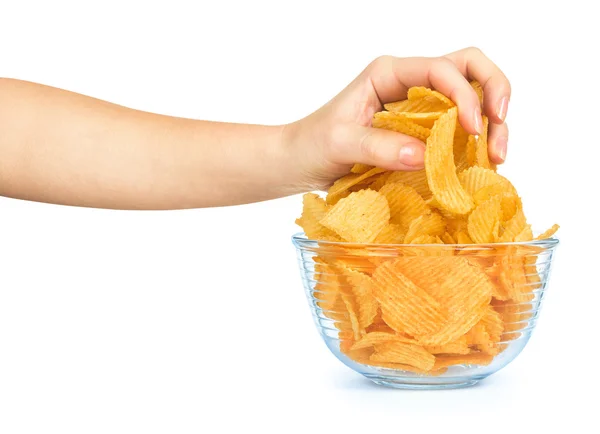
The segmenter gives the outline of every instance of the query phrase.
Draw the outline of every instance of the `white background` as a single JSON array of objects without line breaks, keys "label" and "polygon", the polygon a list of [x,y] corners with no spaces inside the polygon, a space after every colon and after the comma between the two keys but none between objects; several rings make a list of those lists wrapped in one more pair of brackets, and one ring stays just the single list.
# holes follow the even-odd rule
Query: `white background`
[{"label": "white background", "polygon": [[19,0],[0,3],[0,76],[19,78],[57,86],[140,109],[191,118],[272,124],[290,122],[306,115],[335,95],[377,55],[438,55],[471,45],[480,46],[505,72],[514,86],[508,118],[511,133],[507,163],[501,171],[517,185],[531,222],[541,230],[555,222],[561,223],[559,250],[546,304],[531,342],[515,362],[474,389],[437,392],[406,392],[374,386],[338,362],[321,342],[309,314],[290,241],[301,206],[300,196],[240,207],[169,212],[126,212],[70,208],[0,198],[0,433],[163,433],[224,432],[346,432],[417,429],[421,432],[524,432],[532,427],[577,429],[593,422],[599,382],[597,341],[600,301],[597,268],[599,157],[598,24],[584,1],[556,2],[364,2],[161,2],[156,5],[126,2],[36,2]]}]

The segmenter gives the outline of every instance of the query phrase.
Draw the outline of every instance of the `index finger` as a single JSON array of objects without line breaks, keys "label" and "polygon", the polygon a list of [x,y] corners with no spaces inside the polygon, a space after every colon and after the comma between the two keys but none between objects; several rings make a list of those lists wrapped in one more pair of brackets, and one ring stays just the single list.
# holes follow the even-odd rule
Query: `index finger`
[{"label": "index finger", "polygon": [[484,112],[493,123],[500,124],[504,122],[511,93],[511,89],[510,82],[500,68],[496,65],[478,48],[471,47],[454,52],[444,56],[455,64],[459,70],[465,77],[476,80],[480,83],[484,91]]}]

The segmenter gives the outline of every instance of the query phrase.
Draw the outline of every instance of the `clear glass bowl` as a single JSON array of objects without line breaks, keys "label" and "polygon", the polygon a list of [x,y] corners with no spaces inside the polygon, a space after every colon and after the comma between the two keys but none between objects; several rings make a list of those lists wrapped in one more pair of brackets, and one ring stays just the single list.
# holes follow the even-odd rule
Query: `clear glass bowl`
[{"label": "clear glass bowl", "polygon": [[[537,322],[545,290],[547,286],[557,239],[538,240],[529,242],[480,245],[391,245],[357,244],[308,240],[302,233],[291,238],[296,248],[302,279],[314,321],[327,347],[344,364],[377,384],[398,388],[417,389],[456,388],[470,386],[498,371],[512,361],[526,345]],[[436,367],[426,371],[402,364],[382,363],[381,354],[374,356],[378,344],[359,349],[362,344],[356,345],[367,333],[374,331],[396,334],[424,346],[420,339],[383,322],[383,308],[380,303],[372,323],[365,328],[361,328],[360,316],[369,308],[361,309],[365,292],[372,291],[386,304],[388,318],[395,317],[394,323],[404,324],[408,330],[419,330],[424,313],[402,310],[395,316],[390,313],[395,307],[373,288],[372,281],[381,282],[380,273],[374,277],[375,270],[383,265],[388,269],[387,282],[394,282],[393,269],[411,270],[418,280],[418,269],[424,272],[423,280],[433,281],[437,271],[441,288],[443,279],[450,279],[456,294],[473,292],[473,277],[461,271],[472,266],[485,273],[485,277],[495,288],[486,309],[494,309],[493,316],[501,318],[501,328],[496,331],[497,340],[488,346],[472,345],[471,331],[463,336],[472,355],[465,360],[450,353],[435,354]],[[447,314],[462,319],[456,312],[469,303],[467,297]],[[436,292],[436,288],[429,286],[427,292]]]}]

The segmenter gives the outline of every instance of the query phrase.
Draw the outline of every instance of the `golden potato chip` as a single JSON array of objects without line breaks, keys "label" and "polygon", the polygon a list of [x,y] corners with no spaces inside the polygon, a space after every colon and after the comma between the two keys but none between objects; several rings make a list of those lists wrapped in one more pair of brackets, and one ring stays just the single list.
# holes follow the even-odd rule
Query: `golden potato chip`
[{"label": "golden potato chip", "polygon": [[375,345],[375,352],[371,355],[370,360],[376,362],[398,363],[416,367],[425,371],[431,370],[435,363],[435,357],[421,346],[409,343],[394,341],[390,341]]},{"label": "golden potato chip", "polygon": [[483,107],[483,101],[484,93],[482,88],[479,82],[475,81],[471,81],[470,84],[476,93],[480,102],[481,107]]},{"label": "golden potato chip", "polygon": [[462,126],[457,121],[454,135],[453,146],[453,151],[456,169],[457,173],[461,172],[469,167],[467,156],[467,150],[468,140],[470,136]]},{"label": "golden potato chip", "polygon": [[[411,240],[410,244],[444,244],[444,243],[439,236],[429,235],[426,234],[422,234],[415,237]],[[431,253],[428,253],[434,255],[434,251],[428,251]],[[423,254],[424,255],[428,254],[427,251],[424,251]]]},{"label": "golden potato chip", "polygon": [[320,222],[323,225],[336,233],[345,241],[361,243],[372,243],[384,227],[388,224],[390,217],[390,210],[385,196],[377,192],[370,190],[360,190],[362,191],[352,193],[347,197],[342,199],[331,208]]},{"label": "golden potato chip", "polygon": [[488,144],[487,140],[488,130],[488,119],[485,115],[482,116],[483,124],[483,133],[479,135],[475,138],[475,158],[474,165],[488,169],[492,168],[489,160],[488,153]]},{"label": "golden potato chip", "polygon": [[306,235],[310,239],[336,241],[340,241],[340,238],[332,231],[331,231],[318,222],[324,217],[328,209],[328,206],[322,198],[315,194],[308,193],[303,196],[303,209],[302,216],[296,220],[296,224],[302,227]]},{"label": "golden potato chip", "polygon": [[446,232],[440,237],[445,244],[456,244],[457,242],[452,236],[450,233]]},{"label": "golden potato chip", "polygon": [[444,95],[434,90],[424,87],[411,87],[408,91],[407,96],[409,101],[419,100],[423,98],[432,98],[432,97],[436,99],[445,105],[445,109],[450,109],[456,106],[453,101],[452,101]]},{"label": "golden potato chip", "polygon": [[435,96],[428,95],[422,98],[418,98],[411,100],[404,100],[385,104],[384,108],[391,112],[408,112],[417,113],[430,112],[445,111],[449,106]]},{"label": "golden potato chip", "polygon": [[503,319],[500,315],[492,306],[488,306],[485,313],[480,322],[485,328],[490,337],[493,342],[499,342],[504,329]]},{"label": "golden potato chip", "polygon": [[379,112],[374,115],[372,122],[372,127],[377,128],[384,129],[400,133],[414,137],[420,140],[425,141],[430,134],[430,130],[418,124],[412,120],[404,117],[399,116],[395,113],[391,112]]},{"label": "golden potato chip", "polygon": [[352,329],[354,340],[360,340],[362,333],[359,322],[357,314],[357,309],[353,300],[350,296],[342,293],[341,298],[345,305],[348,312]]},{"label": "golden potato chip", "polygon": [[550,238],[558,231],[559,227],[559,225],[555,224],[552,227],[543,233],[536,237],[537,240],[541,240]]},{"label": "golden potato chip", "polygon": [[445,209],[454,214],[467,214],[474,206],[472,197],[464,190],[457,177],[453,154],[453,142],[454,132],[457,116],[457,109],[454,107],[441,116],[435,124],[428,139],[425,154],[425,167],[429,187],[436,201]]},{"label": "golden potato chip", "polygon": [[476,243],[492,243],[496,241],[499,235],[499,227],[502,215],[501,202],[501,196],[498,195],[481,204],[475,208],[468,218],[468,232],[471,239]]},{"label": "golden potato chip", "polygon": [[448,343],[444,345],[436,346],[426,346],[425,349],[430,353],[434,355],[443,354],[469,354],[470,350],[467,339],[467,335],[463,335],[454,341]]},{"label": "golden potato chip", "polygon": [[469,236],[468,232],[464,231],[458,231],[456,235],[457,240],[458,244],[473,244],[473,240]]},{"label": "golden potato chip", "polygon": [[331,318],[328,314],[333,309],[340,294],[340,289],[341,283],[338,276],[333,268],[328,264],[317,262],[314,267],[315,268],[315,272],[314,276],[315,284],[313,295],[315,299],[320,300],[315,304],[325,311],[325,315]]},{"label": "golden potato chip", "polygon": [[483,188],[493,184],[501,183],[506,187],[502,192],[518,195],[516,190],[512,184],[504,177],[490,169],[482,168],[484,167],[474,166],[458,174],[458,179],[463,187],[469,195],[474,195]]},{"label": "golden potato chip", "polygon": [[364,348],[371,347],[375,345],[390,342],[396,342],[405,343],[416,344],[416,340],[409,338],[401,336],[395,333],[383,332],[368,332],[358,341],[352,346],[352,349],[359,349]]},{"label": "golden potato chip", "polygon": [[362,174],[349,174],[339,179],[329,188],[326,200],[327,204],[336,204],[341,199],[349,195],[348,190],[355,185],[376,175],[384,172],[384,169],[374,168]]},{"label": "golden potato chip", "polygon": [[374,294],[380,305],[383,318],[388,325],[397,332],[404,333],[417,337],[429,335],[437,332],[446,322],[447,318],[440,304],[432,297],[399,272],[395,261],[388,261],[377,268],[373,275],[374,289]]},{"label": "golden potato chip", "polygon": [[377,314],[379,307],[373,293],[373,283],[371,277],[363,273],[354,270],[342,264],[338,264],[338,268],[351,287],[351,292],[354,296],[358,318],[359,329],[363,330],[372,324]]},{"label": "golden potato chip", "polygon": [[518,208],[514,215],[504,224],[504,228],[497,241],[502,243],[506,242],[513,242],[518,235],[524,230],[527,224],[525,216],[523,212],[522,208]]},{"label": "golden potato chip", "polygon": [[434,237],[443,235],[446,230],[446,224],[439,213],[430,211],[419,216],[412,221],[404,238],[405,243],[412,243],[415,238],[425,235],[433,236]]},{"label": "golden potato chip", "polygon": [[369,184],[368,188],[375,191],[378,191],[386,184],[387,180],[393,172],[391,171],[386,171],[377,176],[373,177],[374,180]]},{"label": "golden potato chip", "polygon": [[492,361],[494,356],[487,354],[476,352],[470,354],[464,355],[444,355],[436,356],[435,364],[433,369],[438,369],[455,365],[460,365],[464,364],[469,365],[488,365]]},{"label": "golden potato chip", "polygon": [[386,226],[379,234],[375,240],[375,243],[388,244],[401,244],[404,240],[405,232],[401,225],[391,223]]},{"label": "golden potato chip", "polygon": [[396,182],[394,183],[388,183],[382,187],[379,191],[386,199],[389,205],[390,211],[390,223],[398,224],[403,228],[407,228],[412,220],[427,212],[428,208],[423,199],[413,188],[401,183]]},{"label": "golden potato chip", "polygon": [[531,225],[527,224],[520,233],[515,236],[514,241],[517,242],[525,242],[533,240],[533,233],[531,227]]},{"label": "golden potato chip", "polygon": [[360,174],[362,174],[374,168],[374,167],[369,165],[358,163],[356,163],[351,169],[351,173]]},{"label": "golden potato chip", "polygon": [[391,172],[389,176],[386,180],[387,183],[395,183],[400,182],[416,190],[418,194],[420,194],[425,201],[432,197],[432,194],[427,183],[427,176],[424,169],[417,171],[397,171]]}]

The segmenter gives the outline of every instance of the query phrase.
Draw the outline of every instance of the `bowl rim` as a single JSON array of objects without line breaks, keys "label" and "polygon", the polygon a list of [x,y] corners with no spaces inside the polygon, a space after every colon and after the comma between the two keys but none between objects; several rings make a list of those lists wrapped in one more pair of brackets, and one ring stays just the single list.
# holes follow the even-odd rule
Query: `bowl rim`
[{"label": "bowl rim", "polygon": [[475,244],[389,244],[367,243],[358,243],[334,241],[318,240],[309,239],[304,232],[299,232],[292,235],[292,243],[298,248],[340,247],[378,249],[376,250],[401,248],[406,249],[414,249],[426,247],[440,249],[450,249],[477,250],[495,248],[502,246],[512,246],[535,247],[542,248],[546,250],[553,250],[559,243],[559,239],[554,237],[540,240],[535,240],[523,242],[509,242],[497,243]]}]

